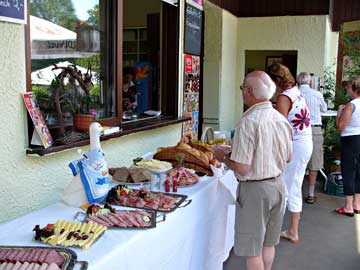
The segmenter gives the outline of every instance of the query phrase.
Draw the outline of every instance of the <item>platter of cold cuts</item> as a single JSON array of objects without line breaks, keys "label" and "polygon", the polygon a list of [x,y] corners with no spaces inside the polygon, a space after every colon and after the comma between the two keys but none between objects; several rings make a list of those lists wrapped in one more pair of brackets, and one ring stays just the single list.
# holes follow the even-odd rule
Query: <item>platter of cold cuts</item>
[{"label": "platter of cold cuts", "polygon": [[[187,196],[185,195],[168,193],[158,192],[151,192],[145,188],[137,189],[132,189],[124,185],[117,185],[110,190],[106,199],[107,203],[118,205],[148,210],[155,210],[163,212],[171,212],[180,207],[182,203],[186,200]],[[189,201],[186,205],[190,203]]]},{"label": "platter of cold cuts", "polygon": [[40,247],[30,246],[0,246],[0,269],[24,269],[59,270],[72,270],[76,264],[81,264],[81,270],[86,270],[88,265],[87,262],[77,261],[77,256],[75,252],[71,250],[63,248]]},{"label": "platter of cold cuts", "polygon": [[179,187],[187,187],[192,186],[198,183],[198,177],[193,170],[184,168],[185,167],[177,167],[179,168],[171,169],[167,174],[167,180],[169,180],[171,186],[176,180],[178,188]]},{"label": "platter of cold cuts", "polygon": [[86,222],[94,222],[109,228],[138,229],[145,229],[152,228],[156,227],[156,212],[148,210],[119,210],[115,209],[106,203],[103,208],[99,205],[95,204],[90,205],[85,213],[78,212],[83,215]]}]

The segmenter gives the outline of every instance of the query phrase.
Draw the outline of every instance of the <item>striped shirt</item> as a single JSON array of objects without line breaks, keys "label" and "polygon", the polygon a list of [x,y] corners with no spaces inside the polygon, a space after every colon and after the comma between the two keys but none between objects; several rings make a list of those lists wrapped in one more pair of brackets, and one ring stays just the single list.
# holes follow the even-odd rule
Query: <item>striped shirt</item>
[{"label": "striped shirt", "polygon": [[235,135],[233,139],[233,145],[230,159],[239,163],[250,165],[250,171],[246,176],[242,176],[235,172],[236,177],[241,181],[261,180],[276,177],[281,174],[292,152],[292,129],[286,118],[272,107],[271,102],[264,102],[253,105],[245,112],[243,117],[236,129]]},{"label": "striped shirt", "polygon": [[303,84],[299,86],[299,90],[305,97],[306,102],[310,112],[311,125],[322,125],[321,112],[326,112],[327,110],[327,105],[321,93],[318,91],[309,87],[309,85],[305,84]]}]

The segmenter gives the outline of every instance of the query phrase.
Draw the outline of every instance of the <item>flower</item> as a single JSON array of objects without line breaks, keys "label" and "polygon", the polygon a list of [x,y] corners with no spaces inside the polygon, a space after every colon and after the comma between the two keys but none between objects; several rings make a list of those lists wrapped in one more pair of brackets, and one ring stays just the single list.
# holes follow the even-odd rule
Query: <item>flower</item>
[{"label": "flower", "polygon": [[295,114],[295,116],[297,119],[292,120],[291,123],[292,123],[294,127],[299,127],[300,130],[303,130],[304,126],[304,124],[307,128],[310,124],[310,119],[309,115],[310,115],[306,107],[302,109],[301,110],[300,114]]}]

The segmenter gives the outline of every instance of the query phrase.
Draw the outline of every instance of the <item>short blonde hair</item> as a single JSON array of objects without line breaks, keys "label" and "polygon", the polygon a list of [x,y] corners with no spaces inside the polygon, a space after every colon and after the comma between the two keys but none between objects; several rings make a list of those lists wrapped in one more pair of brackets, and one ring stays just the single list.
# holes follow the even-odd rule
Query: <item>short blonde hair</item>
[{"label": "short blonde hair", "polygon": [[358,76],[353,76],[350,80],[349,82],[351,86],[353,91],[358,95],[360,95],[360,75],[356,75]]},{"label": "short blonde hair", "polygon": [[267,72],[273,81],[283,90],[287,89],[294,86],[295,84],[295,80],[291,73],[287,67],[279,63],[274,63],[268,68]]}]

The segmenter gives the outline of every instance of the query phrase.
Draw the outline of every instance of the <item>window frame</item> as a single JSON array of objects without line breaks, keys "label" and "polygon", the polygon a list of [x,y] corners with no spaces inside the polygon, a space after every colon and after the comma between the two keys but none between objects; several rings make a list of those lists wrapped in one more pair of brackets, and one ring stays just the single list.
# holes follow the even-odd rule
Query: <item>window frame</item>
[{"label": "window frame", "polygon": [[[117,29],[115,38],[117,42],[116,55],[117,66],[115,71],[116,81],[117,107],[117,117],[99,119],[98,122],[106,126],[121,126],[125,130],[115,137],[129,134],[143,130],[149,130],[150,125],[152,130],[154,128],[178,123],[188,121],[189,117],[179,117],[178,113],[180,109],[178,107],[179,91],[179,75],[178,64],[180,52],[179,47],[180,42],[179,38],[180,24],[180,9],[179,5],[176,9],[170,5],[165,3],[161,0],[161,12],[167,15],[159,21],[163,38],[160,41],[160,52],[161,58],[160,63],[161,67],[173,67],[171,68],[161,68],[161,94],[160,103],[162,114],[155,122],[154,119],[146,119],[142,120],[137,123],[127,123],[122,121],[122,88],[123,48],[123,0],[116,0],[117,12],[116,17]],[[53,146],[48,149],[42,150],[37,147],[32,147],[30,142],[34,127],[31,119],[28,114],[28,128],[29,142],[30,150],[26,151],[29,154],[45,155],[49,153],[61,151],[75,147],[88,144],[87,140],[64,146]],[[31,76],[31,48],[30,23],[25,25],[26,84],[27,92],[32,91]],[[30,8],[28,9],[27,18],[29,23],[30,21]],[[176,23],[168,23],[176,17]],[[26,0],[29,7],[30,5],[30,0]],[[109,139],[107,135],[105,139]]]}]

